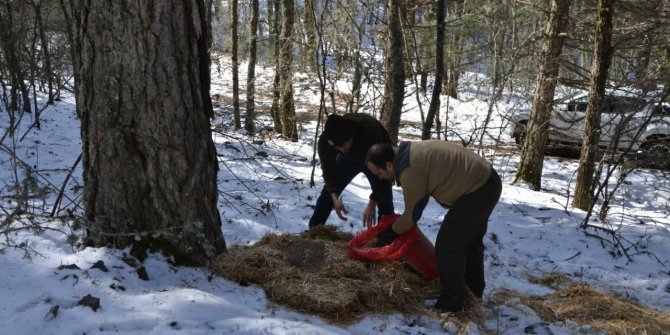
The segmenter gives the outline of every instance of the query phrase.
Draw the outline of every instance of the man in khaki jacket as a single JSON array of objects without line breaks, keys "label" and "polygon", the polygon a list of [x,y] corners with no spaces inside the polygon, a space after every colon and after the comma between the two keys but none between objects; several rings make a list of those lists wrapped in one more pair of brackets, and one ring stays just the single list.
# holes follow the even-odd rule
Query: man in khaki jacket
[{"label": "man in khaki jacket", "polygon": [[369,149],[365,162],[369,170],[380,179],[395,181],[403,188],[405,209],[403,213],[391,227],[379,234],[377,245],[381,246],[392,242],[397,236],[406,232],[418,222],[430,196],[448,210],[436,239],[435,247],[441,286],[440,295],[434,307],[439,312],[462,312],[467,286],[478,299],[482,298],[485,285],[484,270],[484,250],[483,239],[487,231],[488,219],[499,199],[502,188],[500,179],[490,163],[465,147],[445,141],[428,140],[419,142],[401,142],[396,153],[389,144],[376,144]]}]

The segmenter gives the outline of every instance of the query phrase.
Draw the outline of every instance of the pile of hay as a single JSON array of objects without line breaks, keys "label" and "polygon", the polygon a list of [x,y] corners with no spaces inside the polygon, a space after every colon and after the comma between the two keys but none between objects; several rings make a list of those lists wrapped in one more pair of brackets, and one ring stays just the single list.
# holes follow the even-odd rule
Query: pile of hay
[{"label": "pile of hay", "polygon": [[272,301],[308,313],[319,315],[331,321],[342,322],[350,322],[370,312],[392,312],[417,313],[424,310],[425,299],[435,298],[438,294],[439,284],[437,280],[427,281],[418,273],[400,261],[372,263],[349,259],[346,254],[346,244],[353,238],[351,234],[338,232],[334,226],[322,226],[297,235],[289,234],[280,235],[268,234],[255,245],[247,247],[234,246],[230,248],[227,254],[222,255],[213,262],[212,271],[216,274],[242,284],[256,284],[263,288]]},{"label": "pile of hay", "polygon": [[598,292],[591,288],[581,285],[573,285],[573,286],[560,290],[553,294],[544,296],[526,296],[522,294],[509,291],[498,292],[492,300],[502,303],[506,301],[511,301],[516,298],[532,309],[545,321],[552,323],[570,321],[584,325],[588,324],[608,334],[639,334],[654,335],[667,334],[670,330],[670,314],[658,312],[618,298]]}]

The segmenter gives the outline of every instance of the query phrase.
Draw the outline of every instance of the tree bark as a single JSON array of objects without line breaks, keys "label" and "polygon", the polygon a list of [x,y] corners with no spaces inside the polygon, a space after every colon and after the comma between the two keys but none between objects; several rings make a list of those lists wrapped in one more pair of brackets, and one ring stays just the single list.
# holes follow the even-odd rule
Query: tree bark
[{"label": "tree bark", "polygon": [[317,69],[316,59],[317,60],[316,52],[317,48],[316,23],[315,9],[316,11],[315,0],[305,0],[304,5],[304,17],[305,23],[306,45],[304,49],[304,61],[309,72],[316,73]]},{"label": "tree bark", "polygon": [[612,53],[611,43],[613,24],[614,0],[598,0],[598,16],[595,33],[594,57],[591,69],[591,77],[588,98],[588,104],[585,119],[585,132],[581,151],[574,196],[572,206],[586,211],[593,201],[593,192],[597,180],[594,175],[594,164],[596,159],[600,137],[600,106],[604,97],[609,68],[611,63]]},{"label": "tree bark", "polygon": [[403,62],[406,79],[413,79],[415,73],[419,73],[423,71],[423,68],[421,64],[421,58],[417,49],[416,37],[413,28],[416,24],[416,7],[417,5],[416,0],[406,0],[400,2],[401,28],[406,26],[406,31],[403,31],[403,37],[404,43],[403,56],[405,60]]},{"label": "tree bark", "polygon": [[435,78],[431,100],[422,132],[422,140],[431,139],[431,130],[435,116],[440,107],[440,98],[442,87],[444,64],[444,52],[445,22],[446,13],[445,8],[445,4],[446,0],[438,0],[436,6],[436,34],[435,57],[436,67]]},{"label": "tree bark", "polygon": [[381,122],[388,131],[392,146],[396,145],[398,141],[399,126],[404,96],[404,84],[405,76],[403,54],[404,46],[401,23],[401,0],[388,0],[387,7],[389,21],[388,27],[385,68],[386,66],[386,80],[381,115]]},{"label": "tree bark", "polygon": [[570,0],[552,0],[547,25],[545,31],[540,61],[540,71],[537,78],[536,88],[531,111],[531,118],[526,131],[527,135],[522,148],[520,165],[517,171],[516,180],[528,182],[532,185],[534,190],[540,190],[545,148],[548,137],[549,121],[551,116],[556,85],[560,67],[561,55],[565,38],[565,32],[569,18]]},{"label": "tree bark", "polygon": [[32,126],[37,129],[41,129],[40,116],[40,111],[37,104],[38,81],[41,88],[42,87],[44,78],[38,78],[38,63],[40,62],[39,53],[37,50],[38,27],[39,27],[38,20],[36,15],[32,33],[32,40],[30,44],[30,55],[29,59],[30,69],[29,81],[31,90],[33,95],[32,100],[33,108],[35,112]]},{"label": "tree bark", "polygon": [[287,139],[293,141],[298,141],[297,127],[295,116],[295,110],[293,97],[292,74],[293,48],[292,38],[293,36],[293,28],[295,17],[294,4],[292,0],[283,0],[282,13],[282,26],[280,40],[279,70],[280,80],[280,104],[282,131],[282,135]]},{"label": "tree bark", "polygon": [[41,45],[44,55],[44,70],[48,88],[48,97],[47,104],[53,104],[54,100],[53,73],[51,63],[51,56],[49,50],[49,43],[46,34],[45,29],[45,25],[41,13],[42,6],[43,2],[40,0],[36,8],[36,14],[39,27],[39,33],[40,37]]},{"label": "tree bark", "polygon": [[[347,112],[357,112],[359,108],[359,103],[361,96],[361,92],[362,88],[364,71],[363,64],[363,56],[361,51],[363,48],[365,42],[366,28],[366,20],[365,15],[361,15],[360,23],[355,24],[358,28],[358,34],[356,43],[357,47],[355,51],[353,62],[354,71],[352,81],[351,95],[347,102]],[[354,0],[349,0],[349,8],[358,8],[357,2]],[[356,15],[358,16],[359,11],[355,10]]]},{"label": "tree bark", "polygon": [[[66,25],[66,34],[70,47],[68,48],[71,64],[73,64],[72,69],[74,78],[78,78],[78,66],[75,65],[79,63],[78,58],[78,53],[75,51],[80,49],[79,35],[75,33],[78,24],[74,18],[78,18],[80,12],[75,1],[76,0],[59,0],[60,5]],[[75,95],[75,100],[77,112],[77,115],[80,115],[79,111],[80,107],[76,93]],[[75,93],[77,84],[75,79],[74,84]]]},{"label": "tree bark", "polygon": [[249,135],[253,135],[255,131],[254,121],[255,117],[255,70],[257,55],[257,34],[259,15],[259,0],[251,0],[252,8],[252,17],[250,22],[249,53],[247,76],[246,99],[245,129]]},{"label": "tree bark", "polygon": [[172,256],[179,265],[206,265],[209,259],[227,248],[221,230],[221,221],[217,206],[217,157],[210,130],[210,119],[213,113],[209,90],[209,31],[204,1],[146,0],[142,4],[111,1],[91,1],[77,0],[77,6],[81,11],[77,30],[81,44],[78,50],[77,93],[80,105],[85,185],[84,191],[85,211],[90,242],[96,245],[111,244],[120,248],[132,245],[132,253],[141,258],[150,250],[159,249]]},{"label": "tree bark", "polygon": [[270,16],[270,27],[271,31],[270,38],[270,43],[273,54],[272,58],[274,62],[276,71],[273,82],[271,114],[273,119],[274,129],[276,132],[281,133],[283,128],[281,114],[279,105],[281,93],[280,89],[281,81],[279,61],[280,55],[280,46],[279,42],[280,28],[280,20],[281,0],[272,0],[272,3],[268,2],[269,10],[273,8],[272,12],[274,15]]},{"label": "tree bark", "polygon": [[[22,48],[20,39],[22,35],[16,31],[14,15],[15,7],[18,4],[14,2],[5,2],[0,9],[0,47],[4,54],[4,60],[7,71],[10,78],[11,87],[8,108],[10,113],[18,112],[20,107],[23,113],[31,113],[30,98],[27,86],[25,84],[25,72],[21,64],[22,62],[20,52]],[[22,25],[18,23],[20,29],[22,29]]]},{"label": "tree bark", "polygon": [[266,4],[268,20],[268,50],[273,53],[268,57],[270,63],[276,62],[276,53],[277,47],[276,47],[279,34],[278,21],[279,13],[278,9],[280,0],[267,0]]},{"label": "tree bark", "polygon": [[[447,48],[449,52],[446,58],[447,67],[446,78],[446,85],[443,85],[443,94],[447,95],[455,99],[458,99],[458,84],[460,76],[462,55],[463,53],[463,42],[465,39],[466,29],[462,27],[462,22],[461,24],[453,26],[450,32],[449,45]],[[465,4],[463,0],[451,1],[453,14],[457,20],[462,20],[465,8]]]},{"label": "tree bark", "polygon": [[239,39],[238,28],[239,21],[238,4],[238,0],[231,0],[231,7],[232,17],[231,24],[232,52],[231,58],[232,66],[232,99],[233,107],[234,129],[240,129],[241,127],[240,107],[239,96],[239,74],[238,43]]}]

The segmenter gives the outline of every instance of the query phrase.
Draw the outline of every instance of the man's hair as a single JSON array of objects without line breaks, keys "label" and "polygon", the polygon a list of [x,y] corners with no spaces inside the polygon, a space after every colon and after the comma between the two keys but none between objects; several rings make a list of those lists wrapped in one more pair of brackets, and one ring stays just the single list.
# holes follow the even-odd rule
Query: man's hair
[{"label": "man's hair", "polygon": [[348,119],[342,116],[335,114],[331,114],[327,119],[324,126],[324,130],[323,134],[329,145],[334,146],[341,146],[348,140],[353,137],[355,131],[353,123]]},{"label": "man's hair", "polygon": [[395,157],[395,153],[393,149],[390,144],[384,143],[378,143],[370,147],[365,158],[365,163],[371,163],[375,166],[383,170],[386,170],[386,163],[389,162],[393,163]]}]

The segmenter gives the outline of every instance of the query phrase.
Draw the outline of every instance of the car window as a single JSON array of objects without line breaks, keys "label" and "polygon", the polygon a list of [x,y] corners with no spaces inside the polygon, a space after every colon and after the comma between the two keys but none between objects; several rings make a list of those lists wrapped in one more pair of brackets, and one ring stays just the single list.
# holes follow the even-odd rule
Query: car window
[{"label": "car window", "polygon": [[616,108],[619,113],[630,113],[639,111],[643,109],[647,102],[642,99],[636,98],[621,98],[616,100],[615,99],[616,104]]},{"label": "car window", "polygon": [[[646,102],[642,99],[629,97],[615,96],[605,96],[600,108],[600,113],[619,114],[626,114],[641,110]],[[584,96],[573,100],[567,103],[567,111],[586,112],[588,105],[588,96]],[[666,107],[670,109],[670,106]]]},{"label": "car window", "polygon": [[571,101],[567,103],[567,109],[568,111],[572,111],[585,112],[587,108],[588,104],[588,98],[589,97],[585,96]]}]

